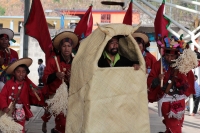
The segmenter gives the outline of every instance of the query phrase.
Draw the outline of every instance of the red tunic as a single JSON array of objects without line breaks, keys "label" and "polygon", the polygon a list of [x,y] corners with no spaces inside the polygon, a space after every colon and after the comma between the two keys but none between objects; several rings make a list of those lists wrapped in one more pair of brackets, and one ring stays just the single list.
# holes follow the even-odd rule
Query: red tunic
[{"label": "red tunic", "polygon": [[157,61],[155,57],[150,53],[149,52],[145,52],[144,58],[145,60],[147,72],[148,74],[150,72],[152,68],[154,63]]},{"label": "red tunic", "polygon": [[[44,71],[43,79],[45,82],[46,83],[47,83],[47,79],[49,75],[54,73],[58,72],[58,71],[54,57],[50,58],[49,57],[49,61],[48,59],[47,64]],[[48,84],[48,94],[51,95],[55,94],[57,89],[58,89],[62,82],[62,80],[56,77],[56,79],[52,82]],[[64,72],[67,76],[67,70],[68,72],[71,68],[71,64],[67,64],[63,61],[59,61],[61,60],[59,55],[58,57],[57,55],[58,63],[60,67],[61,72]]]},{"label": "red tunic", "polygon": [[146,63],[146,67],[148,70],[148,68],[152,69],[153,65],[157,60],[156,59],[151,53],[147,52],[146,51],[146,55],[144,57]]},{"label": "red tunic", "polygon": [[7,52],[4,50],[0,50],[0,58],[4,58],[4,62],[3,65],[6,66],[7,66],[14,61],[18,60],[19,59],[18,54],[16,51],[10,48],[8,48]]},{"label": "red tunic", "polygon": [[[24,105],[23,106],[25,113],[26,119],[28,119],[32,117],[33,115],[30,109],[30,105],[44,105],[44,101],[43,96],[42,96],[40,91],[37,92],[41,100],[42,101],[38,101],[38,100],[35,95],[33,91],[30,87],[30,83],[34,88],[35,86],[26,76],[26,78],[22,84],[21,92],[19,96],[19,100],[16,102]],[[8,107],[11,102],[15,99],[16,99],[16,94],[18,94],[18,87],[21,85],[14,81],[14,78],[11,78],[13,79],[7,81],[2,90],[0,93],[0,108],[1,110]],[[20,123],[24,128],[25,121],[26,120],[19,122],[17,123]]]},{"label": "red tunic", "polygon": [[[161,70],[161,62],[159,61],[157,61],[154,65],[149,75],[148,74],[147,84],[150,91],[149,90],[148,98],[150,102],[154,102],[159,100],[164,95],[164,91],[160,88],[160,85],[159,85],[155,88],[151,88],[151,86],[153,79],[158,78],[159,74],[161,73],[160,68]],[[184,93],[187,97],[188,96],[191,94],[195,94],[194,85],[194,75],[192,71],[189,71],[187,75],[186,75],[179,73],[178,72],[177,77],[180,79],[184,79],[186,83],[187,81],[189,85],[189,86]],[[165,76],[163,82],[163,84],[166,84],[169,79],[170,73],[172,70],[172,69],[170,66],[168,72],[167,70],[166,72],[164,68],[163,67],[163,71]]]},{"label": "red tunic", "polygon": [[[46,67],[45,67],[43,79],[45,82],[45,88],[49,96],[55,94],[57,89],[58,89],[62,82],[62,80],[61,80],[56,77],[51,83],[47,84],[47,80],[49,76],[50,75],[54,73],[58,72],[58,69],[56,65],[55,59],[56,58],[52,57],[48,59]],[[66,117],[61,113],[55,117],[55,130],[56,130],[62,133],[65,133]],[[58,63],[60,67],[61,72],[65,72],[65,75],[67,75],[67,71],[71,70],[71,64],[67,64],[62,60],[60,56],[57,56],[58,62]],[[46,113],[41,117],[44,122],[49,122],[47,121],[51,118],[51,114],[50,113]]]}]

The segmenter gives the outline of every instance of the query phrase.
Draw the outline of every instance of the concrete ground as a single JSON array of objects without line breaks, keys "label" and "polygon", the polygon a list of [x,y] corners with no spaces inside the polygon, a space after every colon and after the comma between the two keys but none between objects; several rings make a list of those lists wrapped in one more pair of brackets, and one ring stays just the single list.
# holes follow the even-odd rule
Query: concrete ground
[{"label": "concrete ground", "polygon": [[[27,133],[42,133],[42,122],[41,117],[43,114],[44,113],[42,108],[38,107],[36,107],[32,106],[32,112],[34,113],[34,117],[27,122],[26,125],[26,129]],[[151,133],[156,133],[165,131],[165,126],[162,122],[162,118],[160,117],[158,117],[157,110],[157,103],[149,103],[149,111],[150,123]],[[184,125],[182,129],[182,133],[200,133],[200,115],[198,114],[195,116],[191,116],[187,115],[190,113],[187,111],[186,110],[185,115]],[[48,132],[46,133],[50,133],[52,128],[54,127],[54,117],[52,117],[49,122],[48,121],[47,128]]]}]

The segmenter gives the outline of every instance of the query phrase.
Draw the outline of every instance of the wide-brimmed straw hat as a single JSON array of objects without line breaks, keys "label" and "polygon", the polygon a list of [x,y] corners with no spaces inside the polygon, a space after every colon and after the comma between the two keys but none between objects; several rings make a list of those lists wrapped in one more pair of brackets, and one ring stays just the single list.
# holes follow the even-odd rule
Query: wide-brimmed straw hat
[{"label": "wide-brimmed straw hat", "polygon": [[11,29],[7,28],[0,28],[0,35],[3,34],[4,34],[8,35],[9,39],[9,40],[13,39],[14,35],[14,33]]},{"label": "wide-brimmed straw hat", "polygon": [[143,33],[137,32],[136,32],[131,35],[135,38],[136,37],[142,38],[143,39],[145,44],[147,44],[149,41],[149,39],[147,35]]},{"label": "wide-brimmed straw hat", "polygon": [[30,58],[22,58],[18,60],[17,60],[7,67],[5,71],[7,74],[12,74],[12,73],[17,66],[24,64],[28,67],[32,64],[32,59]]},{"label": "wide-brimmed straw hat", "polygon": [[55,36],[55,38],[53,40],[53,46],[57,49],[59,49],[59,45],[61,40],[65,38],[70,38],[73,42],[73,48],[75,48],[78,43],[78,38],[76,34],[70,31],[65,31],[63,32],[62,32]]}]

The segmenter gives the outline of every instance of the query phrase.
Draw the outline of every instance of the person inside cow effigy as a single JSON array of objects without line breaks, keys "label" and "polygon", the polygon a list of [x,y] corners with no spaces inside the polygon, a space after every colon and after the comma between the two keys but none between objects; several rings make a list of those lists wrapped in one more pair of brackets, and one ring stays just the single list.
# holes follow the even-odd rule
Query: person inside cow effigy
[{"label": "person inside cow effigy", "polygon": [[[148,74],[147,84],[149,89],[148,96],[149,102],[158,102],[158,112],[159,116],[164,117],[163,122],[166,127],[165,133],[181,133],[184,119],[185,105],[185,99],[191,94],[195,94],[194,87],[194,75],[191,69],[198,65],[196,54],[189,48],[187,43],[182,40],[180,40],[175,37],[170,38],[166,37],[161,37],[157,42],[162,56],[160,60],[155,63],[149,75]],[[159,133],[164,133],[163,131]]]},{"label": "person inside cow effigy", "polygon": [[119,45],[119,38],[122,36],[118,35],[120,36],[113,36],[108,42],[98,62],[98,66],[101,67],[129,67],[133,66],[135,70],[138,70],[140,68],[139,63],[138,61],[131,61],[125,57],[121,55],[118,53]]}]

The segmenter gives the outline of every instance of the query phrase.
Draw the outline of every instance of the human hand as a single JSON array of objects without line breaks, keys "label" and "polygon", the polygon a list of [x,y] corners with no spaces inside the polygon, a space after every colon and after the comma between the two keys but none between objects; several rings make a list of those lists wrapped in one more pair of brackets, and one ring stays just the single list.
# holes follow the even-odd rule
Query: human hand
[{"label": "human hand", "polygon": [[161,80],[163,80],[165,75],[163,74],[159,74],[159,77],[157,77]]},{"label": "human hand", "polygon": [[4,108],[3,111],[5,113],[7,113],[11,110],[8,108]]},{"label": "human hand", "polygon": [[135,70],[139,70],[140,69],[140,65],[139,64],[135,64],[133,65],[134,69]]},{"label": "human hand", "polygon": [[43,133],[47,133],[47,129],[46,122],[43,122],[42,127],[42,129]]},{"label": "human hand", "polygon": [[56,75],[59,79],[63,79],[65,75],[64,72],[57,72]]}]

